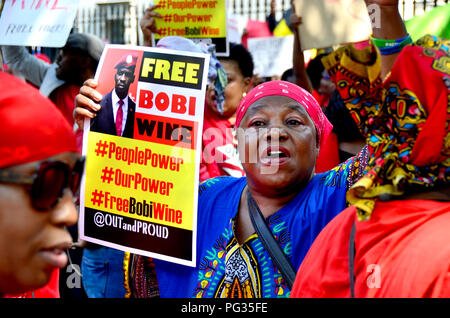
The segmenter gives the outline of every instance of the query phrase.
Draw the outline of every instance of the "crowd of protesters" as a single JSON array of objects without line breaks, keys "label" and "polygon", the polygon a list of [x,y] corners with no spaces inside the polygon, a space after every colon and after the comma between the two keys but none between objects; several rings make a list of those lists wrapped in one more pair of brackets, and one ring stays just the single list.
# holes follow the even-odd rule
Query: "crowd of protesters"
[{"label": "crowd of protesters", "polygon": [[[92,130],[128,138],[134,121],[134,102],[128,95],[128,88],[135,79],[136,58],[121,58],[115,65],[115,88],[103,97],[96,89],[99,85],[93,78],[105,44],[91,34],[71,33],[53,65],[33,56],[23,47],[3,46],[1,53],[8,71],[22,78],[0,71],[0,125],[0,297],[174,298],[401,297],[450,297],[450,114],[450,41],[429,34],[413,42],[398,11],[399,0],[365,0],[367,7],[374,4],[380,8],[380,27],[373,24],[371,39],[363,50],[350,44],[326,51],[305,65],[298,26],[303,22],[293,6],[284,17],[294,32],[293,68],[279,80],[261,81],[254,72],[254,60],[244,45],[231,42],[229,57],[217,57],[212,45],[198,44],[182,37],[164,37],[155,45],[160,48],[210,54],[204,114],[198,200],[196,266],[191,267],[80,241],[77,236],[77,199],[84,162],[81,156],[81,136],[85,119],[90,117]],[[83,293],[75,294],[64,287],[66,279],[63,269],[74,251],[82,251],[73,260],[79,262]],[[158,32],[159,5],[147,8],[140,24],[145,46],[151,46],[152,34]],[[103,112],[115,110],[113,123],[103,121]],[[272,30],[275,23],[273,2],[267,21]],[[248,160],[252,150],[256,152],[256,160]]]}]

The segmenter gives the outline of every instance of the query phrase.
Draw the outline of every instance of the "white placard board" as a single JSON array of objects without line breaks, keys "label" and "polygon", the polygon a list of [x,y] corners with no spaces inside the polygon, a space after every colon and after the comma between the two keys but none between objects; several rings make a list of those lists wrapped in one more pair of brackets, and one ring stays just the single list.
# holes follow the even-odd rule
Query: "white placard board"
[{"label": "white placard board", "polygon": [[227,35],[229,42],[237,43],[241,43],[242,41],[241,39],[248,19],[247,18],[243,16],[230,13],[228,14],[227,27]]},{"label": "white placard board", "polygon": [[302,23],[299,27],[299,32],[303,50],[328,47],[339,44],[364,41],[369,38],[372,31],[371,26],[372,22],[376,23],[377,13],[375,8],[371,8],[371,13],[370,18],[364,0],[295,0],[295,7],[297,15],[302,16]]},{"label": "white placard board", "polygon": [[261,77],[281,76],[285,70],[292,68],[293,64],[293,46],[294,38],[292,34],[288,36],[280,37],[252,38],[248,38],[248,48],[253,57],[254,67],[254,73]]},{"label": "white placard board", "polygon": [[64,47],[74,22],[79,2],[79,0],[6,0],[0,18],[0,45],[40,46],[49,47]]}]

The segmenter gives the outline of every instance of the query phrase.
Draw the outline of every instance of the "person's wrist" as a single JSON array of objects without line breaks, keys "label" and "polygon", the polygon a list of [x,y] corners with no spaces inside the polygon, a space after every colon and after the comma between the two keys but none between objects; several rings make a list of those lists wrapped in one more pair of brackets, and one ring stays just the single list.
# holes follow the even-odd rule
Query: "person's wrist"
[{"label": "person's wrist", "polygon": [[412,43],[412,41],[411,37],[408,33],[407,36],[397,39],[388,39],[390,40],[380,39],[374,38],[372,35],[371,39],[372,43],[379,49],[381,55],[390,55],[398,53],[407,45]]},{"label": "person's wrist", "polygon": [[149,35],[148,32],[143,32],[143,44],[146,46],[151,46],[152,44],[152,37],[151,32]]},{"label": "person's wrist", "polygon": [[380,10],[379,19],[380,19],[379,23],[375,23],[372,28],[372,33],[373,37],[380,39],[398,39],[407,36],[407,32],[404,24],[397,7],[391,6],[383,6]]},{"label": "person's wrist", "polygon": [[397,46],[404,46],[408,44],[412,43],[412,41],[411,37],[408,33],[406,36],[396,39],[379,39],[371,35],[371,39],[376,47],[381,48],[379,49]]}]

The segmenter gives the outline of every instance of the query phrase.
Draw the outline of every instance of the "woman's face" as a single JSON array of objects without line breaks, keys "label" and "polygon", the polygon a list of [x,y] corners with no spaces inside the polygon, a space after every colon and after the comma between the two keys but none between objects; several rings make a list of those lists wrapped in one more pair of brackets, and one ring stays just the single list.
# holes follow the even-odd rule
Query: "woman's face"
[{"label": "woman's face", "polygon": [[247,93],[249,86],[250,82],[250,78],[244,77],[239,67],[237,62],[232,60],[220,60],[220,62],[226,71],[228,82],[224,92],[225,94],[224,111],[222,117],[227,119],[234,116],[237,108],[239,105],[244,93]]},{"label": "woman's face", "polygon": [[[43,286],[49,281],[51,274],[57,267],[62,268],[67,264],[67,256],[63,251],[71,247],[72,239],[65,227],[75,224],[78,216],[74,205],[71,191],[66,189],[63,196],[56,206],[47,211],[38,211],[31,205],[30,192],[26,185],[0,182],[0,292],[13,294],[35,289]],[[33,175],[39,163],[38,162],[15,166],[8,169],[20,174]],[[65,153],[54,156],[48,159],[63,161],[72,168],[79,157],[76,153]]]},{"label": "woman's face", "polygon": [[328,73],[325,69],[322,74],[322,79],[321,77],[320,83],[318,89],[318,93],[322,95],[324,95],[331,96],[336,88],[334,83],[332,82]]},{"label": "woman's face", "polygon": [[242,163],[247,175],[248,182],[262,190],[281,192],[288,191],[296,191],[309,182],[314,173],[316,159],[319,152],[319,145],[316,130],[313,122],[302,105],[289,97],[283,96],[266,96],[253,103],[248,109],[240,124],[238,131],[238,137],[239,151]]}]

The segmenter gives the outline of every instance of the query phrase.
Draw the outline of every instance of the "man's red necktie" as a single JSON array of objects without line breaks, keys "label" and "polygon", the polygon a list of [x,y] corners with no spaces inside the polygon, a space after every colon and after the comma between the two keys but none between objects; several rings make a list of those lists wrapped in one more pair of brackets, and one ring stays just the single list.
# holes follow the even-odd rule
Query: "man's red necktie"
[{"label": "man's red necktie", "polygon": [[117,111],[116,122],[116,132],[117,136],[121,136],[122,129],[123,113],[122,107],[124,103],[123,100],[119,100],[119,107]]}]

